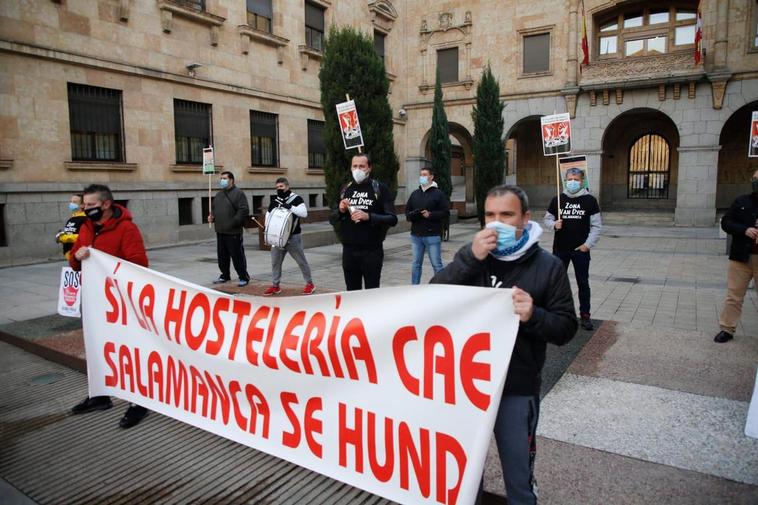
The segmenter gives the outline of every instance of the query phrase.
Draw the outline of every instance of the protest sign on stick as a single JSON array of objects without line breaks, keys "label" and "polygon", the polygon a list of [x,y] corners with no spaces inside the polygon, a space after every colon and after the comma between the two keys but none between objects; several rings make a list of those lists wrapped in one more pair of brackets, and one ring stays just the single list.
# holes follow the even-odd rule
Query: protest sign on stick
[{"label": "protest sign on stick", "polygon": [[560,200],[561,189],[560,180],[560,170],[558,156],[564,154],[571,152],[571,138],[570,113],[561,113],[541,117],[541,133],[543,144],[543,154],[546,156],[555,156],[556,163],[558,218],[561,219]]},{"label": "protest sign on stick", "polygon": [[83,322],[90,396],[112,395],[401,503],[474,503],[519,323],[513,309],[510,289],[436,285],[402,287],[276,299],[227,295],[136,265],[93,249],[83,264]]},{"label": "protest sign on stick", "polygon": [[[214,150],[212,146],[203,149],[203,174],[208,176],[208,200],[209,212],[212,212],[212,207],[211,203],[212,197],[211,190],[212,180],[211,182],[212,177],[215,172],[214,157]],[[208,227],[213,228],[211,223],[209,220]]]},{"label": "protest sign on stick", "polygon": [[758,111],[752,111],[749,140],[749,146],[748,157],[758,157]]},{"label": "protest sign on stick", "polygon": [[361,148],[364,144],[362,133],[355,103],[352,99],[351,101],[348,94],[346,97],[347,101],[336,105],[339,123],[340,128],[345,149],[357,148],[361,153]]}]

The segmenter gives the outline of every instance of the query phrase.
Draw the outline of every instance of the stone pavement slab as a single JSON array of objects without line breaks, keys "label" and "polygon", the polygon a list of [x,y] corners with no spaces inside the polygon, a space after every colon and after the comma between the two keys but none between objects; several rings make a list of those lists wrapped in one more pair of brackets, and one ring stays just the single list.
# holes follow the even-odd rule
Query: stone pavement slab
[{"label": "stone pavement slab", "polygon": [[538,435],[551,439],[684,469],[696,471],[758,486],[758,440],[746,437],[744,431],[748,403],[669,390],[655,387],[567,373],[544,399],[541,408]]},{"label": "stone pavement slab", "polygon": [[743,401],[750,401],[758,357],[758,338],[742,338],[731,342],[726,346],[713,342],[712,335],[697,331],[668,328],[652,328],[648,325],[605,321],[569,368],[572,373],[660,387],[673,390]]}]

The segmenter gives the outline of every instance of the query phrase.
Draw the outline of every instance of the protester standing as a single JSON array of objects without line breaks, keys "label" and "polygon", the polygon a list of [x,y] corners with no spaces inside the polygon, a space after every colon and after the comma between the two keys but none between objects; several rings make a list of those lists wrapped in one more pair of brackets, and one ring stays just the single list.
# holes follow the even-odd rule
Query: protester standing
[{"label": "protester standing", "polygon": [[[112,194],[107,185],[92,184],[83,190],[83,209],[88,219],[80,228],[78,238],[70,252],[69,263],[74,270],[81,271],[81,261],[86,261],[90,254],[90,247],[94,247],[98,250],[136,264],[147,267],[148,261],[141,233],[132,220],[132,216],[128,209],[114,202]],[[74,415],[112,408],[112,402],[108,396],[98,396],[88,397],[71,409]],[[131,403],[118,425],[123,428],[130,428],[139,423],[147,414],[147,408]]]},{"label": "protester standing", "polygon": [[716,343],[724,343],[732,339],[738,322],[741,316],[745,293],[752,277],[758,287],[758,170],[751,177],[752,192],[737,197],[721,220],[721,227],[724,231],[732,236],[729,258],[727,278],[727,291],[722,311],[719,320],[720,332],[713,338]]},{"label": "protester standing", "polygon": [[249,214],[249,207],[244,192],[235,185],[235,179],[232,172],[225,171],[220,174],[219,185],[220,189],[213,199],[212,211],[207,220],[214,224],[217,240],[217,260],[221,275],[213,281],[214,285],[231,281],[230,268],[230,259],[239,278],[238,286],[243,287],[249,283],[250,278],[247,272],[246,259],[243,243],[243,225]]},{"label": "protester standing", "polygon": [[464,285],[512,289],[513,309],[519,319],[519,327],[494,428],[509,505],[537,504],[533,471],[536,452],[536,429],[538,420],[542,369],[545,363],[547,343],[562,345],[573,339],[577,326],[572,295],[566,272],[559,259],[540,248],[538,241],[542,231],[538,223],[532,222],[526,193],[519,187],[506,185],[493,188],[487,194],[484,207],[485,228],[474,235],[473,241],[460,249],[451,263],[433,277],[431,283]]},{"label": "protester standing", "polygon": [[312,280],[311,271],[304,252],[300,224],[300,220],[307,217],[307,208],[303,199],[291,190],[287,178],[281,177],[276,180],[276,196],[272,198],[266,216],[266,224],[271,212],[277,208],[285,209],[293,214],[292,228],[287,243],[282,247],[272,246],[271,251],[272,275],[272,285],[264,291],[263,296],[281,294],[280,284],[282,272],[282,264],[287,252],[295,260],[300,269],[306,284],[303,290],[303,294],[310,295],[316,290]]},{"label": "protester standing", "polygon": [[83,195],[79,194],[72,194],[68,203],[68,209],[71,215],[63,227],[58,232],[55,238],[56,242],[62,244],[64,258],[68,260],[72,249],[78,237],[79,231],[82,225],[87,219],[86,215],[83,211]]},{"label": "protester standing", "polygon": [[379,287],[384,256],[383,245],[387,229],[398,224],[394,208],[394,197],[388,187],[370,176],[372,168],[371,158],[366,152],[352,157],[351,168],[353,180],[342,188],[337,208],[331,213],[330,222],[334,225],[339,225],[339,234],[343,246],[342,265],[347,290],[355,290],[375,288]]},{"label": "protester standing", "polygon": [[597,244],[602,226],[600,208],[596,198],[586,188],[584,171],[578,168],[569,168],[566,174],[565,190],[560,197],[561,210],[559,215],[557,197],[553,197],[542,222],[548,230],[555,230],[553,252],[563,263],[567,271],[570,262],[573,266],[578,288],[579,308],[582,329],[593,330],[591,318],[591,294],[589,281],[590,249]]},{"label": "protester standing", "polygon": [[420,170],[418,188],[412,192],[406,204],[406,218],[411,224],[411,239],[413,256],[412,265],[412,285],[420,284],[424,254],[427,253],[435,274],[443,268],[441,256],[441,248],[443,224],[449,215],[449,201],[447,197],[438,187],[434,179],[434,174],[430,168],[424,168]]}]

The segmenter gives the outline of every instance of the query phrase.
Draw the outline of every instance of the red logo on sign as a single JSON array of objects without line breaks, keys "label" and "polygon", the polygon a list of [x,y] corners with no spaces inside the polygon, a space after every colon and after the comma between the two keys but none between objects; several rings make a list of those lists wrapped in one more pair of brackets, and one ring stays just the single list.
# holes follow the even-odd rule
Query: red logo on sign
[{"label": "red logo on sign", "polygon": [[63,289],[63,294],[64,302],[69,306],[73,306],[76,302],[78,291],[79,289],[72,286],[68,286]]}]

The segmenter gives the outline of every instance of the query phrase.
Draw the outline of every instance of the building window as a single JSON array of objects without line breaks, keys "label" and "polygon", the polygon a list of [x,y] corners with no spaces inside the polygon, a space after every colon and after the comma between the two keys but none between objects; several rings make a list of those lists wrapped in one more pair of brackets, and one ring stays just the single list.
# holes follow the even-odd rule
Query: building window
[{"label": "building window", "polygon": [[758,2],[754,2],[752,6],[752,12],[750,34],[749,33],[751,43],[750,44],[751,49],[758,49]]},{"label": "building window", "polygon": [[599,18],[596,43],[599,58],[634,57],[664,54],[676,51],[690,50],[694,49],[697,14],[695,9],[664,5],[653,7],[640,8],[624,11],[614,11]]},{"label": "building window", "polygon": [[249,26],[258,30],[269,33],[272,33],[272,21],[273,17],[272,4],[272,0],[246,0],[247,10],[247,22]]},{"label": "building window", "polygon": [[252,213],[254,214],[263,215],[263,207],[264,195],[253,195],[252,200]]},{"label": "building window", "polygon": [[324,16],[325,10],[319,6],[306,2],[305,5],[305,28],[306,46],[313,49],[320,51],[322,50],[325,29]]},{"label": "building window", "polygon": [[251,162],[252,166],[262,166],[273,167],[277,166],[278,151],[277,130],[278,116],[274,114],[250,110],[250,117],[251,141]]},{"label": "building window", "polygon": [[5,211],[5,204],[0,204],[0,247],[7,247],[8,245],[6,237],[6,233],[5,228],[6,230]]},{"label": "building window", "polygon": [[326,151],[325,143],[323,138],[324,122],[312,120],[308,120],[308,168],[322,169],[325,165]]},{"label": "building window", "polygon": [[122,92],[118,90],[68,83],[68,90],[70,129],[73,161],[124,161],[123,146],[123,134],[121,108]]},{"label": "building window", "polygon": [[192,214],[193,198],[179,198],[178,203],[179,225],[181,226],[193,224],[193,218]]},{"label": "building window", "polygon": [[195,10],[199,11],[204,12],[206,7],[205,4],[205,0],[178,0],[177,3],[185,7]]},{"label": "building window", "polygon": [[668,198],[670,158],[670,150],[669,145],[663,137],[655,134],[646,134],[638,139],[631,147],[629,155],[628,178],[628,199],[664,199]]},{"label": "building window", "polygon": [[377,54],[379,56],[383,63],[385,63],[385,43],[386,35],[380,32],[376,31],[374,33],[374,47]]},{"label": "building window", "polygon": [[202,164],[202,149],[212,145],[211,126],[211,105],[202,103],[174,99],[175,138],[176,150],[176,163],[181,164]]},{"label": "building window", "polygon": [[458,82],[458,47],[443,49],[437,50],[437,68],[441,83]]},{"label": "building window", "polygon": [[523,74],[533,74],[550,72],[550,33],[539,33],[541,34],[523,35]]},{"label": "building window", "polygon": [[309,207],[312,208],[313,208],[317,206],[317,201],[318,195],[316,194],[310,194],[308,195]]}]

